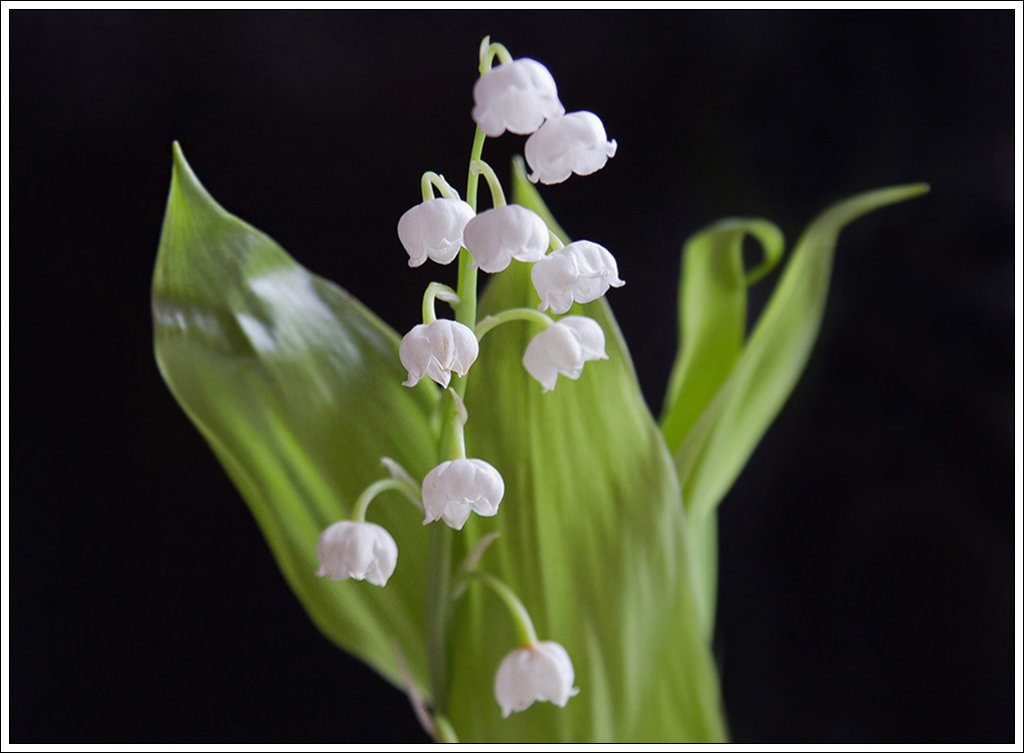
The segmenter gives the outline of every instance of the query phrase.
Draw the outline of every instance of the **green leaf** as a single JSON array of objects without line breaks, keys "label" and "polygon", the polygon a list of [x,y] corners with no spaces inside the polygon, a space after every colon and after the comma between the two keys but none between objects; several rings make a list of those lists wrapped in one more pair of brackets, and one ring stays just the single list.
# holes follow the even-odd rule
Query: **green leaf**
[{"label": "green leaf", "polygon": [[[466,437],[469,454],[492,463],[503,473],[507,493],[496,518],[472,518],[455,546],[465,548],[488,531],[502,532],[483,556],[481,566],[507,581],[530,611],[541,639],[563,643],[573,660],[579,693],[562,709],[543,702],[503,720],[492,692],[494,673],[504,655],[518,645],[512,623],[495,595],[474,584],[458,602],[454,615],[448,714],[462,741],[707,741],[725,738],[716,671],[700,627],[686,548],[685,523],[679,485],[667,447],[644,402],[624,341],[605,300],[572,309],[598,321],[604,329],[609,360],[588,363],[578,382],[560,378],[554,391],[545,394],[522,366],[522,353],[537,328],[521,321],[500,326],[483,340],[479,358],[468,380]],[[491,280],[481,304],[482,314],[538,303],[525,264],[516,263]],[[518,163],[514,180],[515,201],[551,218]]]},{"label": "green leaf", "polygon": [[160,371],[179,403],[203,435],[246,500],[287,581],[319,628],[339,646],[361,658],[398,686],[404,684],[395,656],[396,642],[421,693],[428,694],[422,608],[427,541],[418,510],[390,491],[371,506],[368,517],[391,531],[401,550],[396,570],[386,588],[350,581],[337,582],[315,577],[317,536],[326,526],[346,516],[360,492],[373,480],[387,476],[379,458],[390,455],[420,478],[432,466],[438,439],[428,420],[440,394],[428,384],[411,390],[401,386],[404,375],[397,356],[398,336],[349,294],[301,267],[270,238],[222,209],[200,184],[175,143],[173,173],[153,283],[155,352]]},{"label": "green leaf", "polygon": [[[709,515],[733,483],[752,452],[792,390],[807,361],[821,325],[835,245],[841,228],[859,217],[881,207],[921,195],[929,189],[924,183],[876,190],[852,197],[827,209],[811,223],[798,242],[777,285],[739,356],[735,357],[736,333],[735,312],[741,308],[735,266],[738,251],[735,242],[736,232],[754,232],[767,248],[782,241],[764,220],[710,228],[697,245],[687,244],[687,252],[709,253],[716,243],[732,258],[719,264],[734,268],[720,295],[713,289],[704,293],[719,299],[707,309],[724,313],[719,318],[733,317],[728,326],[728,356],[734,362],[725,380],[717,364],[695,358],[691,371],[706,368],[714,371],[720,385],[709,402],[707,384],[694,389],[693,401],[701,408],[695,422],[684,385],[662,422],[669,435],[690,521],[697,525]],[[696,286],[684,281],[682,296],[700,294],[698,279]],[[680,307],[687,312],[701,307],[684,300]],[[680,437],[680,427],[688,427],[684,438]]]},{"label": "green leaf", "polygon": [[[741,353],[746,333],[747,286],[768,272],[781,258],[784,248],[783,236],[776,226],[767,221],[755,219],[729,218],[718,222],[691,237],[684,246],[678,311],[681,346],[671,373],[661,425],[668,447],[678,446],[730,373]],[[747,274],[743,269],[742,242],[748,233],[759,240],[764,250],[764,262]]]},{"label": "green leaf", "polygon": [[[691,237],[684,246],[678,312],[681,343],[670,377],[661,423],[662,432],[670,449],[678,447],[732,371],[741,354],[746,336],[747,287],[770,271],[781,258],[784,248],[783,236],[776,226],[764,220],[729,218],[718,222]],[[698,599],[706,640],[713,636],[717,582],[717,518],[711,513],[688,528],[692,551],[697,561]],[[760,241],[764,254],[763,262],[750,272],[744,272],[742,246],[747,234]]]}]

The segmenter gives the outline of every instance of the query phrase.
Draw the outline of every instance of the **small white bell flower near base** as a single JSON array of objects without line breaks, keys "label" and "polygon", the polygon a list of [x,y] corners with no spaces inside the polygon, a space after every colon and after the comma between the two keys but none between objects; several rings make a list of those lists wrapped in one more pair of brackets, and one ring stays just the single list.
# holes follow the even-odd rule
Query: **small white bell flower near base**
[{"label": "small white bell flower near base", "polygon": [[504,493],[504,482],[499,472],[484,460],[461,458],[441,463],[427,474],[422,483],[422,499],[425,513],[424,526],[441,518],[455,530],[461,530],[472,511],[484,517],[495,516]]},{"label": "small white bell flower near base", "polygon": [[399,347],[399,359],[408,372],[408,377],[403,386],[414,387],[426,374],[442,387],[447,388],[453,371],[463,377],[478,356],[479,346],[476,336],[470,328],[454,320],[440,319],[428,324],[416,325],[403,337]]},{"label": "small white bell flower near base", "polygon": [[588,241],[575,241],[541,259],[531,268],[531,279],[541,300],[540,310],[550,308],[554,314],[566,313],[573,302],[584,303],[598,299],[606,293],[609,287],[620,287],[625,284],[618,276],[617,263],[611,253],[601,245]]},{"label": "small white bell flower near base", "polygon": [[316,575],[326,576],[335,581],[348,579],[363,580],[378,586],[384,586],[396,567],[398,552],[394,539],[384,528],[374,523],[347,520],[334,523],[321,533],[316,548],[319,565]]},{"label": "small white bell flower near base", "polygon": [[524,353],[523,364],[529,374],[541,384],[544,392],[554,389],[559,374],[574,380],[580,376],[586,361],[608,359],[605,349],[605,337],[601,326],[593,319],[581,316],[565,316],[532,338]]},{"label": "small white bell flower near base", "polygon": [[551,74],[544,65],[530,58],[521,58],[506,64],[497,66],[481,76],[474,85],[474,106],[472,112],[473,119],[487,136],[494,138],[503,134],[507,130],[516,134],[525,135],[535,132],[546,119],[560,116],[566,111],[558,98],[556,84]]},{"label": "small white bell flower near base", "polygon": [[398,222],[398,236],[409,257],[409,267],[419,267],[429,258],[439,264],[447,264],[454,260],[463,244],[463,229],[475,214],[470,204],[454,198],[436,198],[427,200],[406,211]]},{"label": "small white bell flower near base", "polygon": [[580,175],[589,175],[604,167],[608,159],[615,155],[618,146],[614,140],[608,141],[603,122],[592,112],[582,111],[568,114],[563,117],[550,119],[528,139],[525,145],[525,157],[532,171],[528,179],[535,183],[554,184],[563,182],[573,173]]},{"label": "small white bell flower near base", "polygon": [[466,226],[464,233],[464,244],[479,268],[488,273],[500,272],[508,267],[512,259],[525,262],[535,262],[543,258],[550,244],[550,233],[544,220],[533,211],[518,205],[508,205],[493,208],[483,212],[472,219]]},{"label": "small white bell flower near base", "polygon": [[500,664],[495,677],[494,692],[502,711],[502,716],[507,718],[511,713],[525,710],[536,701],[549,701],[561,707],[565,706],[568,700],[579,692],[578,688],[573,687],[574,671],[571,661],[564,647],[554,641],[541,641],[514,650],[507,654]]}]

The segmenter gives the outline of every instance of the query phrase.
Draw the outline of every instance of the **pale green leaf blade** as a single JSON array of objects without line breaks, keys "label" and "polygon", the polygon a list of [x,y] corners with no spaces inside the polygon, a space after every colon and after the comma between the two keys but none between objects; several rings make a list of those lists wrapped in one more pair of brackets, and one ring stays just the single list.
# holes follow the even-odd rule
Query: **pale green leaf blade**
[{"label": "pale green leaf blade", "polygon": [[[762,219],[728,218],[715,223],[691,237],[684,246],[678,309],[680,344],[670,377],[660,425],[670,450],[677,449],[727,378],[740,356],[746,336],[747,287],[773,268],[781,258],[784,248],[783,235],[775,225]],[[688,531],[697,577],[697,596],[705,635],[709,641],[713,633],[717,584],[717,522],[713,513],[698,521],[692,521]],[[763,261],[751,271],[744,272],[743,241],[748,234],[761,243]]]},{"label": "pale green leaf blade", "polygon": [[[577,382],[560,377],[554,391],[545,394],[521,365],[523,351],[536,330],[523,322],[501,325],[485,338],[468,384],[466,437],[469,454],[490,461],[505,475],[506,493],[497,517],[472,520],[456,543],[464,548],[489,530],[502,532],[483,557],[481,565],[509,582],[531,612],[541,638],[563,643],[573,660],[579,692],[563,709],[543,702],[503,720],[492,693],[494,674],[503,656],[517,645],[509,616],[492,594],[472,585],[453,613],[451,689],[447,710],[461,741],[717,741],[725,738],[715,666],[701,632],[686,549],[684,512],[670,454],[643,400],[627,350],[607,303],[602,300],[572,310],[598,320],[605,332],[609,360],[588,363]],[[510,307],[538,305],[526,265],[517,264],[491,280],[480,306],[484,315]],[[515,201],[548,215],[519,168],[515,178]]]},{"label": "pale green leaf blade", "polygon": [[398,685],[402,683],[393,646],[399,644],[414,681],[426,693],[426,664],[422,638],[425,543],[420,513],[393,491],[372,504],[367,518],[384,526],[396,539],[400,552],[396,571],[385,589],[363,582],[337,582],[315,577],[317,537],[323,528],[347,515],[364,486],[387,475],[379,458],[392,456],[418,477],[430,468],[437,441],[428,419],[439,394],[429,386],[403,388],[397,335],[347,293],[301,267],[269,237],[223,210],[200,184],[175,143],[173,175],[153,283],[155,354],[161,373],[175,397],[213,449],[251,509],[289,585],[320,629],[341,647],[359,657]]},{"label": "pale green leaf blade", "polygon": [[[765,275],[781,258],[784,246],[783,234],[771,223],[761,219],[729,218],[718,222],[691,237],[684,246],[678,310],[680,345],[671,373],[661,421],[662,431],[671,450],[677,447],[727,378],[740,355],[745,338],[748,285]],[[742,246],[745,235],[751,235],[760,242],[764,251],[763,263],[749,272],[744,272]]]},{"label": "pale green leaf blade", "polygon": [[912,184],[863,193],[830,207],[813,220],[797,243],[781,277],[728,378],[674,453],[690,520],[698,523],[707,516],[730,488],[759,441],[793,389],[807,361],[821,325],[836,241],[841,228],[863,215],[881,207],[919,196],[929,190],[926,184]]}]

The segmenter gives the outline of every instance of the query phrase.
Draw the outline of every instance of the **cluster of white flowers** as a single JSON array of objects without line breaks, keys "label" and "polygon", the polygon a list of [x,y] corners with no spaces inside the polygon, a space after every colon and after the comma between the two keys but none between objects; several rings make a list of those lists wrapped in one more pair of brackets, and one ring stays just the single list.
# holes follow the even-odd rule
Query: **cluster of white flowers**
[{"label": "cluster of white flowers", "polygon": [[567,114],[558,97],[555,81],[546,67],[533,59],[523,58],[494,68],[480,77],[474,88],[473,118],[488,137],[498,137],[507,130],[515,134],[529,135],[524,152],[532,171],[529,180],[546,184],[562,183],[572,174],[588,175],[602,168],[617,149],[616,141],[608,140],[602,121],[592,112],[584,111]]},{"label": "cluster of white flowers", "polygon": [[[430,261],[447,266],[465,249],[469,257],[460,269],[459,290],[462,294],[462,268],[500,274],[514,261],[531,264],[531,280],[540,300],[539,310],[513,309],[480,322],[435,318],[434,297],[443,289],[442,299],[457,306],[461,300],[451,288],[433,282],[424,299],[424,320],[402,337],[398,357],[409,375],[403,385],[413,387],[425,377],[448,389],[453,374],[464,378],[479,355],[479,339],[495,325],[518,318],[541,323],[544,328],[529,341],[521,361],[545,393],[555,388],[558,375],[577,380],[587,361],[606,359],[604,331],[596,320],[575,314],[555,320],[541,312],[564,315],[574,303],[587,303],[603,297],[610,287],[622,286],[614,256],[600,244],[584,240],[563,245],[539,215],[524,206],[507,205],[493,170],[478,158],[484,140],[478,136],[471,181],[484,174],[491,188],[493,208],[477,213],[475,183],[464,202],[442,177],[430,172],[423,176],[423,201],[404,213],[398,223],[398,236],[413,268]],[[601,120],[591,112],[565,112],[553,77],[543,64],[527,58],[513,60],[500,45],[486,45],[481,50],[481,75],[474,88],[472,116],[482,134],[494,138],[507,132],[528,136],[524,149],[532,182],[559,183],[574,174],[587,175],[601,169],[616,152],[616,142],[608,140]],[[403,491],[418,503],[426,525],[439,520],[460,531],[471,514],[496,516],[506,488],[500,472],[485,460],[466,457],[462,428],[467,416],[458,391],[451,391],[458,409],[452,431],[458,449],[426,475],[420,485],[389,460],[392,477],[366,489],[352,520],[338,522],[323,531],[317,546],[318,573],[334,580],[356,579],[383,586],[395,570],[398,546],[385,529],[362,519],[370,499],[386,487]],[[563,706],[575,692],[573,667],[565,648],[554,642],[537,640],[530,624],[524,644],[507,655],[496,673],[494,692],[504,717],[541,699]],[[492,68],[491,60],[497,53],[505,62]],[[505,600],[517,598],[503,586]],[[517,619],[530,620],[522,608]]]}]

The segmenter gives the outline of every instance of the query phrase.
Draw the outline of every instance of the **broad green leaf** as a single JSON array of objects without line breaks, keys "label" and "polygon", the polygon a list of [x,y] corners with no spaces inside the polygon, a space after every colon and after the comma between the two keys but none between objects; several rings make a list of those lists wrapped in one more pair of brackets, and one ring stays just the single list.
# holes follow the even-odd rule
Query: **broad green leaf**
[{"label": "broad green leaf", "polygon": [[[520,596],[533,617],[541,639],[562,642],[572,658],[580,691],[563,709],[541,702],[503,721],[492,691],[494,673],[504,655],[518,644],[510,619],[495,595],[472,584],[455,608],[450,646],[450,691],[446,709],[462,741],[705,741],[725,738],[716,670],[700,628],[686,546],[685,517],[671,456],[642,398],[629,355],[607,303],[602,300],[572,310],[597,319],[605,331],[609,360],[588,363],[578,382],[560,377],[555,390],[545,394],[522,366],[522,353],[537,328],[522,322],[504,324],[486,336],[468,383],[466,436],[469,454],[492,463],[505,475],[506,493],[497,517],[471,520],[455,546],[466,548],[489,530],[502,533],[482,557],[481,567],[504,578]],[[526,265],[517,263],[491,280],[481,303],[482,315],[511,307],[538,305]],[[550,217],[532,186],[526,181],[520,163],[514,179],[515,201]]]},{"label": "broad green leaf", "polygon": [[367,518],[390,530],[401,551],[396,570],[386,588],[351,581],[335,582],[313,576],[317,566],[315,547],[320,530],[347,515],[360,492],[373,480],[387,476],[379,458],[390,455],[420,478],[432,466],[438,440],[428,420],[439,393],[425,384],[413,390],[400,386],[405,375],[397,357],[398,336],[349,294],[301,267],[269,237],[223,210],[200,184],[175,143],[172,180],[153,283],[155,355],[163,377],[183,409],[204,436],[249,505],[287,581],[320,629],[339,646],[364,660],[395,684],[404,685],[395,656],[396,642],[421,693],[427,694],[422,605],[427,541],[419,513],[394,491],[372,504]]},{"label": "broad green leaf", "polygon": [[[824,211],[811,223],[798,242],[769,301],[729,374],[681,442],[670,442],[682,485],[689,521],[700,526],[734,482],[752,452],[792,390],[807,361],[820,327],[836,241],[842,228],[859,217],[881,207],[921,195],[928,190],[927,185],[919,184],[882,189],[865,193],[839,203]],[[676,406],[689,399],[682,388],[676,400]],[[707,395],[697,390],[695,401],[705,402]]]}]

